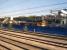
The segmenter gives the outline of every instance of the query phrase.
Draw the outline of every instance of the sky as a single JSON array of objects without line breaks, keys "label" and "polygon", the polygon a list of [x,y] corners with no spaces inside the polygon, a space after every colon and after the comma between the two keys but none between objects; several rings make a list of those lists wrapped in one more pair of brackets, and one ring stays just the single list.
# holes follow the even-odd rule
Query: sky
[{"label": "sky", "polygon": [[[64,9],[63,8],[67,8],[66,4],[67,5],[67,3],[64,4],[60,4],[60,3],[67,2],[67,0],[0,0],[0,15],[2,18],[3,16],[13,16],[14,17],[14,16],[29,16],[29,15],[38,15],[39,16],[39,15],[45,15],[50,13],[50,10]],[[60,5],[54,5],[54,4],[60,4]],[[52,6],[53,5],[53,6]]]}]

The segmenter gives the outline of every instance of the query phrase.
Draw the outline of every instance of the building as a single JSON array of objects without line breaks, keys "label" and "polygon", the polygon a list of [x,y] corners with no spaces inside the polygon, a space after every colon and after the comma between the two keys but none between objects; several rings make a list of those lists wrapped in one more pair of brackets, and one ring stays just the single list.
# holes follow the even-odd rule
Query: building
[{"label": "building", "polygon": [[65,9],[61,10],[62,14],[61,12],[62,17],[61,22],[62,25],[67,25],[67,9]]},{"label": "building", "polygon": [[55,20],[59,20],[61,22],[58,24],[63,25],[67,25],[67,9],[64,9],[60,10],[56,10],[56,14],[55,11],[50,12],[55,16]]}]

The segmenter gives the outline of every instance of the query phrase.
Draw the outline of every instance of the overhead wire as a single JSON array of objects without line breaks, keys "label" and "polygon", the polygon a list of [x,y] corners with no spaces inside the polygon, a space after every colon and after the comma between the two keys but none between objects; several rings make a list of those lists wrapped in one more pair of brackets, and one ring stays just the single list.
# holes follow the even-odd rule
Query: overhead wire
[{"label": "overhead wire", "polygon": [[[39,8],[46,7],[44,8],[49,7],[60,5],[67,4],[67,2],[61,2],[63,3],[59,3],[48,5],[44,5],[36,7],[29,8],[25,9],[22,9],[23,10],[23,11],[28,10]],[[41,11],[41,12],[44,10],[40,10],[40,11],[30,12],[32,13],[27,13],[25,14],[37,13]],[[5,12],[7,13],[11,13],[20,11],[21,9],[20,10],[15,10],[11,12]],[[23,12],[23,14],[24,14],[24,13]]]},{"label": "overhead wire", "polygon": [[[40,13],[45,12],[48,13],[46,12],[52,10],[50,9],[46,10],[48,9],[43,9],[45,10],[41,10],[33,12],[25,13],[21,13],[21,16],[22,15],[27,14],[25,15],[29,14]],[[55,8],[57,9],[53,9],[57,11],[62,9],[64,8]],[[20,13],[16,13],[18,14],[12,14],[15,15],[19,15]],[[65,6],[65,8],[66,8],[66,7]],[[44,13],[44,14],[45,14],[46,13]],[[9,15],[8,14],[8,16],[9,16]]]},{"label": "overhead wire", "polygon": [[[67,2],[61,2],[63,3],[59,3],[47,5],[43,5],[35,7],[29,8],[24,9],[16,10],[15,11],[19,11],[24,10],[22,11],[26,10],[33,9],[39,8],[48,7],[60,5],[65,4],[67,4]],[[13,12],[14,12],[14,11],[13,11]]]},{"label": "overhead wire", "polygon": [[[16,3],[17,7],[19,4],[21,4],[25,2],[30,0],[23,0],[21,3]],[[7,1],[0,6],[5,5],[5,3],[9,2],[9,0],[5,0]],[[0,10],[5,8],[7,7],[3,7],[1,8],[0,9]],[[14,7],[16,7],[12,5],[12,9]],[[9,8],[11,8],[10,6]]]}]

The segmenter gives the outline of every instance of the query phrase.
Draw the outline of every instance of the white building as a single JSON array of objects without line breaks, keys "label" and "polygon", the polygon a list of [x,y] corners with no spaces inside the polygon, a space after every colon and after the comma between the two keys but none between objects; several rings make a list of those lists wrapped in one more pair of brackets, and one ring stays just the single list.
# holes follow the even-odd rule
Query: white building
[{"label": "white building", "polygon": [[61,17],[61,24],[63,25],[67,25],[67,9],[65,9],[61,10],[62,14],[61,12],[62,19]]},{"label": "white building", "polygon": [[52,10],[51,13],[56,16],[56,20],[59,19],[60,21],[59,25],[60,24],[63,25],[67,25],[67,9],[64,9],[60,10],[54,10],[56,11]]}]

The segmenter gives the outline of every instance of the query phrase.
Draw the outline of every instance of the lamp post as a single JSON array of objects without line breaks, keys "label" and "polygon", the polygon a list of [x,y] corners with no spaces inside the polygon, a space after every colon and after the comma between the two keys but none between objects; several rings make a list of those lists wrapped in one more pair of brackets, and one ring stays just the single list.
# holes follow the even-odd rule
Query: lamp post
[{"label": "lamp post", "polygon": [[34,23],[34,30],[32,31],[36,32],[35,26],[36,18],[35,16],[34,19],[35,20]]},{"label": "lamp post", "polygon": [[9,21],[9,29],[12,29],[13,17],[11,17]]},{"label": "lamp post", "polygon": [[26,25],[25,23],[24,30],[24,31],[28,31],[27,23]]},{"label": "lamp post", "polygon": [[1,22],[0,25],[1,30],[3,26]]}]

